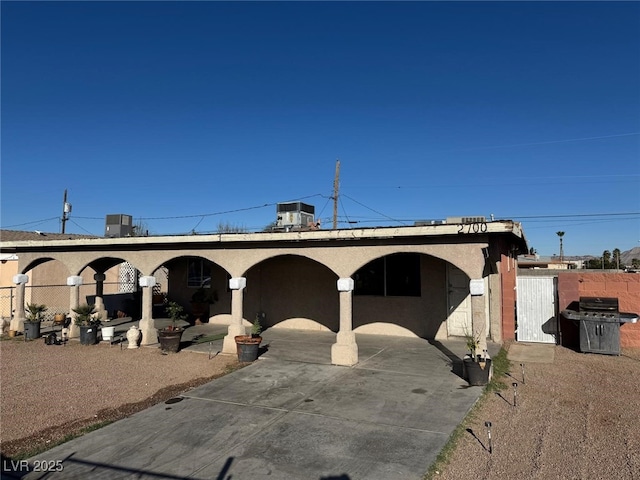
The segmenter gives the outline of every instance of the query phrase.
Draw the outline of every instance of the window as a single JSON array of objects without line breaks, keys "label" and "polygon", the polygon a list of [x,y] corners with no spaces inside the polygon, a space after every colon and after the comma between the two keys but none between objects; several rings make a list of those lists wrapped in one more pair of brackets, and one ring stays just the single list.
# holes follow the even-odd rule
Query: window
[{"label": "window", "polygon": [[356,272],[354,294],[359,295],[398,296],[421,296],[420,259],[420,255],[400,253],[377,259],[369,263]]},{"label": "window", "polygon": [[188,287],[198,288],[203,287],[208,288],[211,284],[211,272],[209,263],[203,259],[195,259],[188,259]]}]

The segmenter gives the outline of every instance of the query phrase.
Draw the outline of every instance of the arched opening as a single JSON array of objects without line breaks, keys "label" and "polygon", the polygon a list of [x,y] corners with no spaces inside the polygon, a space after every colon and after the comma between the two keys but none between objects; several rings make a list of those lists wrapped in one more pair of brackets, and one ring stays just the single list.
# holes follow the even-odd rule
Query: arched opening
[{"label": "arched opening", "polygon": [[[101,257],[92,261],[78,273],[83,279],[83,283],[80,287],[79,299],[80,303],[96,304],[98,295],[100,295],[107,318],[131,318],[136,320],[141,318],[141,296],[138,281],[140,275],[137,267],[124,259],[119,257]],[[94,274],[103,274],[102,286],[98,288],[98,282]]]},{"label": "arched opening", "polygon": [[[154,294],[161,295],[168,300],[180,304],[189,315],[189,322],[194,323],[207,323],[217,315],[228,316],[231,306],[231,293],[228,287],[229,275],[226,270],[215,263],[205,258],[197,256],[181,256],[168,260],[155,270],[157,284]],[[164,316],[164,312],[158,311],[158,305],[154,305],[154,317]]]},{"label": "arched opening", "polygon": [[439,258],[421,253],[411,252],[399,252],[377,258],[360,267],[352,276],[354,280],[353,305],[353,324],[355,333],[363,333],[408,336],[415,336],[426,339],[445,338],[451,335],[465,335],[462,333],[452,333],[449,328],[449,322],[456,321],[461,332],[467,327],[471,332],[471,318],[468,276],[449,262]]},{"label": "arched opening", "polygon": [[[51,321],[56,314],[69,315],[69,288],[66,284],[66,277],[70,274],[66,265],[60,261],[47,257],[43,257],[36,260],[27,266],[24,271],[29,277],[29,282],[25,285],[24,300],[25,305],[31,303],[45,305],[48,309],[44,312],[43,321]],[[11,310],[16,310],[16,305],[11,305]],[[14,295],[12,294],[9,299],[13,301]]]},{"label": "arched opening", "polygon": [[247,286],[244,296],[244,308],[245,318],[253,321],[257,313],[264,313],[263,327],[267,327],[330,331],[337,332],[339,328],[339,300],[336,285],[337,275],[324,265],[306,257],[293,255],[285,255],[269,258],[252,267],[246,272]]}]

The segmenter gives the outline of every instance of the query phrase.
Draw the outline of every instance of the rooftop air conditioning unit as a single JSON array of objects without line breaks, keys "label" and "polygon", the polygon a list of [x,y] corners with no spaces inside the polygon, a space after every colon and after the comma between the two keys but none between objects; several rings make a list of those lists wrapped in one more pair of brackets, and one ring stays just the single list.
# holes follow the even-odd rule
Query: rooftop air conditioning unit
[{"label": "rooftop air conditioning unit", "polygon": [[106,214],[105,237],[112,238],[117,238],[131,236],[133,235],[133,224],[131,215],[117,214]]},{"label": "rooftop air conditioning unit", "polygon": [[305,227],[314,222],[315,207],[301,202],[290,202],[288,203],[281,203],[277,204],[277,219],[276,226],[277,228],[298,227]]}]

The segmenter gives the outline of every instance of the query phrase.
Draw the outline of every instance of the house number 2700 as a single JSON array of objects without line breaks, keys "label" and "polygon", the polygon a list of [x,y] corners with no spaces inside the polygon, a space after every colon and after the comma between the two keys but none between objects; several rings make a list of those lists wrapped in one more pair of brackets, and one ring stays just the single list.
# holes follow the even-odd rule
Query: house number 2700
[{"label": "house number 2700", "polygon": [[461,224],[458,226],[458,233],[460,234],[481,233],[485,233],[487,230],[487,224],[484,222],[477,223]]}]

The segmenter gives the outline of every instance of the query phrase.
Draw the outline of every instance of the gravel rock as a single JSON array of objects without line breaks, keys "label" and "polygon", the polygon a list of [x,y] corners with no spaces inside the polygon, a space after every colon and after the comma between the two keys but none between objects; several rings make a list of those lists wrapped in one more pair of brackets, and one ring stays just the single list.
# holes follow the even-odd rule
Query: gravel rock
[{"label": "gravel rock", "polygon": [[[466,429],[450,458],[450,463],[432,478],[451,479],[477,478],[482,479],[606,479],[629,480],[640,479],[640,350],[624,350],[622,357],[579,353],[557,346],[553,364],[525,363],[525,384],[519,363],[512,363],[512,371],[505,381],[509,388],[496,393],[490,393],[473,412],[464,425]],[[493,454],[489,454],[486,421],[492,421]],[[517,383],[517,400],[514,408],[513,382]]]},{"label": "gravel rock", "polygon": [[238,366],[237,357],[228,355],[219,355],[210,359],[207,354],[182,351],[176,354],[162,354],[158,348],[148,347],[130,349],[104,344],[84,346],[73,340],[64,346],[45,345],[42,339],[32,341],[7,340],[0,342],[0,448],[5,456],[20,454],[58,442],[67,435],[77,433],[89,425],[119,419],[172,397],[230,371]]}]

